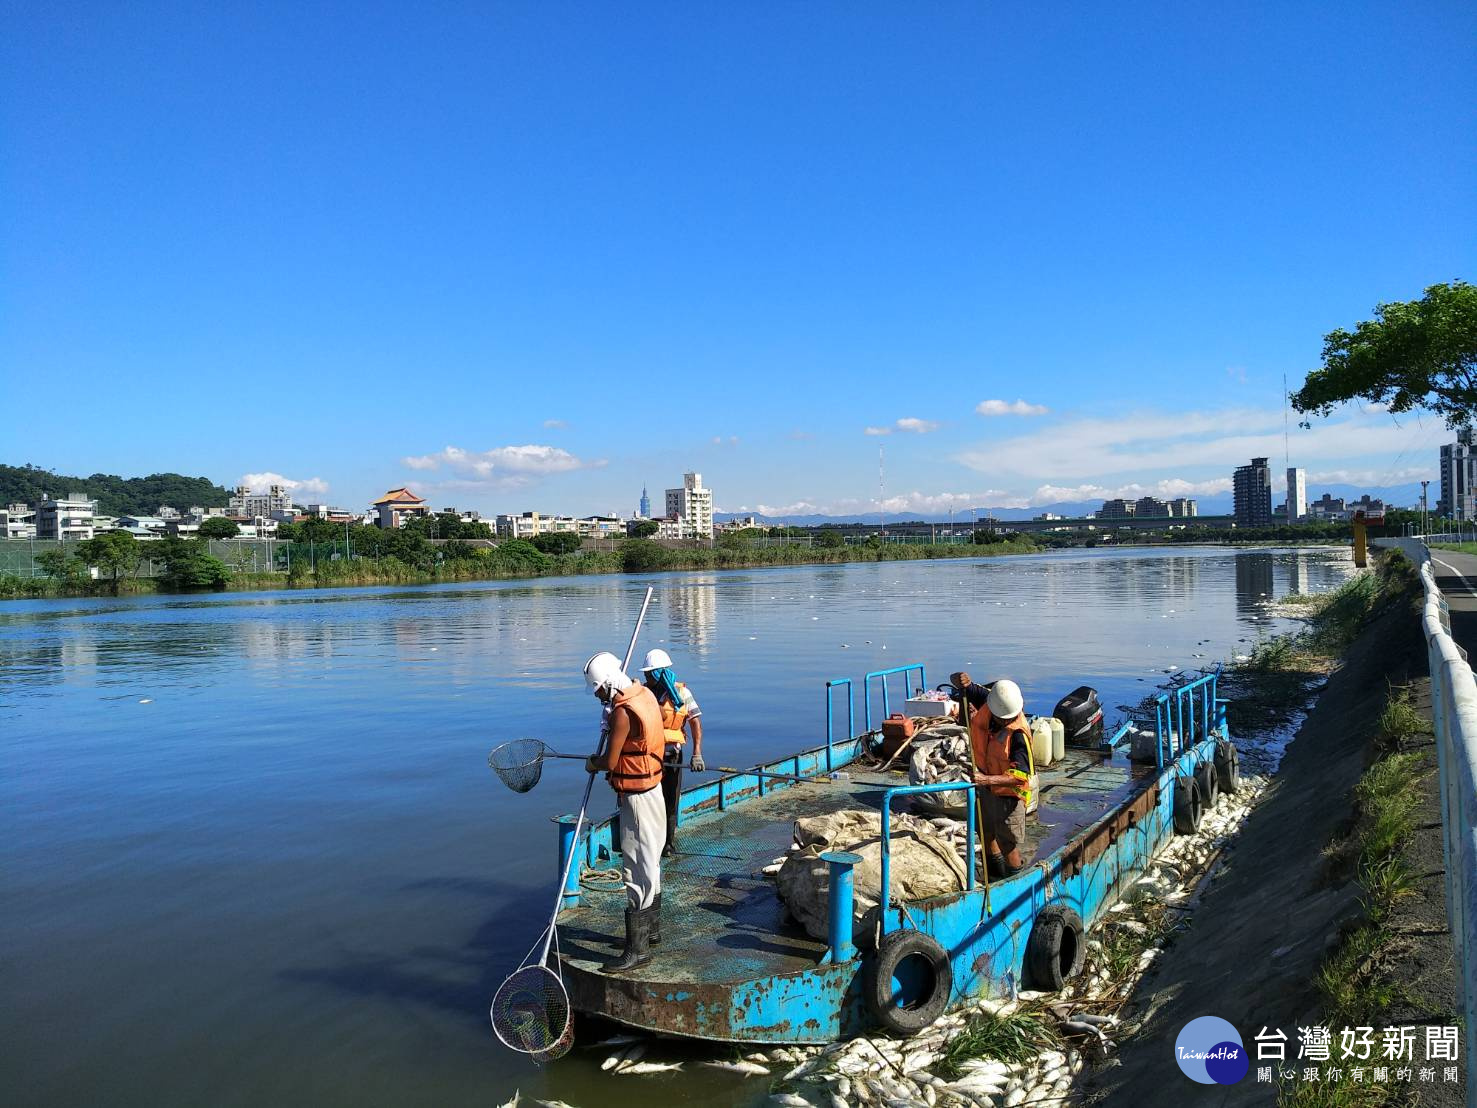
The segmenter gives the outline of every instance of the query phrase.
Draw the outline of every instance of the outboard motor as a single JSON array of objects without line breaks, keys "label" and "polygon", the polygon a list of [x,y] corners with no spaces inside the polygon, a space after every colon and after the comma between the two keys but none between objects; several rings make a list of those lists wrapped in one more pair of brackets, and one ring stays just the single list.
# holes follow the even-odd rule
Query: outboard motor
[{"label": "outboard motor", "polygon": [[1057,703],[1053,715],[1064,724],[1066,744],[1079,747],[1097,747],[1102,745],[1104,733],[1104,715],[1095,689],[1083,685],[1069,693]]}]

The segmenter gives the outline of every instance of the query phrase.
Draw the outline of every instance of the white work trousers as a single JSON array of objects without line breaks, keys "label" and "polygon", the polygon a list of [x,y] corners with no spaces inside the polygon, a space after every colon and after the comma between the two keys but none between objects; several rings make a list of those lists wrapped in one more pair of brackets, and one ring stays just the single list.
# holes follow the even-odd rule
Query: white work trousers
[{"label": "white work trousers", "polygon": [[666,834],[666,808],[661,788],[658,784],[642,794],[619,793],[620,843],[622,858],[622,873],[630,907],[635,910],[649,908],[661,889],[660,861]]}]

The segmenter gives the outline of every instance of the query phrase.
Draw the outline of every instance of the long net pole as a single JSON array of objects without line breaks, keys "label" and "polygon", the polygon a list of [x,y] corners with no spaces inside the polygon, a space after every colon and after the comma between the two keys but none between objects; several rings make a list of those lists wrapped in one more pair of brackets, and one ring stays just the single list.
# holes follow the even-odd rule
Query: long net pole
[{"label": "long net pole", "polygon": [[[564,892],[578,849],[595,775],[592,770],[588,775],[569,852],[560,876],[554,911],[545,938],[538,965],[545,964],[554,939],[559,909],[562,903]],[[628,668],[654,589],[648,585],[643,601],[622,665],[622,673]],[[603,748],[607,733],[602,728],[601,738],[596,754]]]}]

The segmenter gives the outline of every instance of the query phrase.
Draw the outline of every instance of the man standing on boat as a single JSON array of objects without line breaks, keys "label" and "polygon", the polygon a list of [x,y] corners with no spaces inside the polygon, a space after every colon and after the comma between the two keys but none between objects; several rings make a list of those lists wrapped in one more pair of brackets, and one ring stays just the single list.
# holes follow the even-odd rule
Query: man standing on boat
[{"label": "man standing on boat", "polygon": [[975,711],[969,722],[975,765],[974,781],[979,790],[988,873],[993,879],[1011,876],[1023,867],[1021,850],[1025,839],[1025,814],[1030,798],[1030,782],[1034,772],[1029,730],[1024,719],[1022,694],[1017,683],[1004,678],[991,685],[984,708]]},{"label": "man standing on boat", "polygon": [[701,709],[690,689],[675,678],[670,655],[662,649],[653,649],[646,654],[643,670],[646,686],[655,696],[660,706],[665,737],[665,744],[662,790],[666,808],[666,831],[663,855],[670,855],[676,848],[676,828],[680,798],[683,763],[683,748],[689,734],[692,742],[691,767],[694,772],[703,772]]},{"label": "man standing on boat", "polygon": [[602,966],[605,972],[621,972],[649,963],[651,942],[658,941],[661,885],[660,858],[667,817],[661,789],[664,736],[661,710],[650,690],[627,676],[615,655],[603,651],[593,656],[583,667],[588,686],[607,708],[605,742],[600,752],[586,760],[587,772],[604,772],[618,798],[622,874],[629,900],[625,913],[625,947],[620,957]]}]

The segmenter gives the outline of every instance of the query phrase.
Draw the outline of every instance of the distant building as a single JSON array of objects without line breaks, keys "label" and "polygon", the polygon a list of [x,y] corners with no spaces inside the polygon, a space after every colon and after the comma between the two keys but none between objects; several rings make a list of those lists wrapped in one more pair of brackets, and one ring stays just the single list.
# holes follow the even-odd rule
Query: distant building
[{"label": "distant building", "polygon": [[126,530],[140,537],[142,532],[152,536],[162,536],[169,531],[169,521],[162,517],[156,516],[142,516],[124,515],[118,517],[115,524],[115,529]]},{"label": "distant building", "polygon": [[722,531],[737,531],[757,529],[763,526],[753,514],[748,516],[737,517],[715,525],[715,530]]},{"label": "distant building", "polygon": [[249,486],[239,485],[228,501],[228,515],[235,517],[271,516],[275,512],[288,512],[292,509],[291,498],[283,485],[271,485],[267,493],[253,493]]},{"label": "distant building", "polygon": [[412,518],[423,517],[429,514],[428,504],[405,487],[401,487],[388,492],[373,505],[377,515],[377,525],[383,529],[397,529],[402,527]]},{"label": "distant building", "polygon": [[171,506],[163,505],[157,509],[156,516],[163,520],[176,520],[181,518],[181,513],[176,509]]},{"label": "distant building", "polygon": [[1165,518],[1170,515],[1168,503],[1155,497],[1145,496],[1136,501],[1134,505],[1133,514],[1136,518]]},{"label": "distant building", "polygon": [[577,532],[581,537],[598,538],[608,538],[621,536],[626,532],[625,522],[616,517],[594,515],[576,520]]},{"label": "distant building", "polygon": [[651,515],[650,500],[648,495],[647,488],[643,486],[639,504],[638,518],[645,519],[649,519]]},{"label": "distant building", "polygon": [[1235,523],[1239,526],[1270,526],[1272,519],[1272,505],[1270,468],[1266,457],[1254,458],[1249,465],[1238,467],[1233,474],[1233,496]]},{"label": "distant building", "polygon": [[1041,522],[1059,520],[1065,518],[1061,515],[1056,513],[1044,512],[1032,518],[1033,520]]},{"label": "distant building", "polygon": [[0,510],[0,538],[15,539],[28,539],[36,537],[35,511],[26,504],[16,503]]},{"label": "distant building", "polygon": [[530,539],[538,535],[562,533],[579,534],[581,529],[579,520],[566,516],[547,515],[534,511],[528,511],[518,514],[501,514],[496,517],[495,524],[496,535],[500,538],[515,539]]},{"label": "distant building", "polygon": [[702,486],[701,474],[693,472],[684,474],[683,487],[665,490],[666,516],[677,518],[681,523],[682,533],[680,537],[686,539],[711,539],[713,535],[712,500],[712,490]]},{"label": "distant building", "polygon": [[1464,521],[1477,519],[1477,503],[1473,502],[1477,494],[1477,453],[1473,444],[1473,431],[1470,427],[1458,430],[1457,443],[1440,446],[1440,491],[1436,507],[1438,517]]},{"label": "distant building", "polygon": [[1299,523],[1307,517],[1306,471],[1301,468],[1294,467],[1286,469],[1286,514],[1288,523]]},{"label": "distant building", "polygon": [[64,498],[44,498],[36,507],[36,538],[58,540],[86,540],[94,537],[95,521],[95,502],[81,492],[73,492]]},{"label": "distant building", "polygon": [[324,520],[337,523],[358,522],[355,513],[343,508],[320,504],[308,504],[300,514],[307,518]]},{"label": "distant building", "polygon": [[1336,521],[1349,518],[1345,502],[1342,498],[1336,498],[1325,492],[1320,499],[1311,502],[1308,506],[1308,516],[1313,519],[1323,521]]},{"label": "distant building", "polygon": [[1197,501],[1192,498],[1176,498],[1168,501],[1169,516],[1176,518],[1198,517],[1198,508]]},{"label": "distant building", "polygon": [[1347,501],[1346,506],[1347,512],[1351,518],[1356,511],[1363,511],[1366,515],[1374,513],[1383,513],[1386,507],[1384,501],[1380,498],[1373,498],[1365,494],[1358,499]]},{"label": "distant building", "polygon": [[1132,518],[1135,513],[1136,503],[1123,499],[1107,499],[1097,514],[1098,519],[1113,519]]}]

